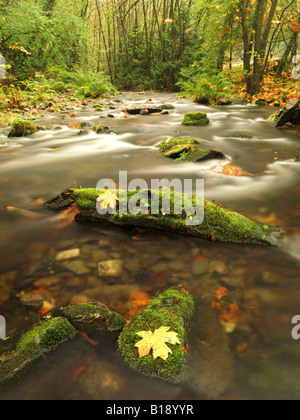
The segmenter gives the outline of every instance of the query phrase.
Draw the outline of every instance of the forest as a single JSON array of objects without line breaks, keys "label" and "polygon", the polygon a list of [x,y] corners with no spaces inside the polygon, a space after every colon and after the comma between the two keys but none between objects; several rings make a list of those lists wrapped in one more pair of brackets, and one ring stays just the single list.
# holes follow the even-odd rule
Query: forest
[{"label": "forest", "polygon": [[98,400],[101,415],[178,414],[199,415],[202,400],[299,400],[300,391],[300,304],[299,270],[300,266],[300,142],[300,0],[0,0],[0,400]]}]

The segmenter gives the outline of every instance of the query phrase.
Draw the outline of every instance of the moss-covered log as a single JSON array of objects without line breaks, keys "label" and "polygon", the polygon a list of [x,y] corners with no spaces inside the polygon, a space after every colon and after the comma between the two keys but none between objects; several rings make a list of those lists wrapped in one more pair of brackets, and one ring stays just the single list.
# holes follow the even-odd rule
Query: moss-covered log
[{"label": "moss-covered log", "polygon": [[[240,244],[265,245],[278,245],[280,234],[278,228],[271,228],[263,226],[248,218],[231,210],[224,208],[218,204],[206,200],[202,200],[202,205],[204,208],[204,221],[200,224],[196,224],[197,217],[196,215],[192,225],[188,223],[192,216],[186,212],[184,204],[188,198],[192,201],[194,208],[200,205],[198,196],[177,193],[172,190],[165,188],[161,190],[143,190],[138,192],[140,197],[145,193],[148,198],[145,203],[140,203],[137,198],[137,204],[143,204],[143,212],[138,214],[120,214],[120,201],[116,200],[116,206],[115,213],[102,215],[98,213],[96,205],[98,197],[107,191],[94,189],[70,189],[69,192],[73,197],[81,214],[81,218],[95,222],[108,222],[115,225],[131,227],[141,227],[182,234],[217,241]],[[130,200],[135,200],[137,191],[116,190],[116,195],[118,199],[127,195],[127,205]],[[164,194],[170,194],[170,214],[163,214],[162,210]],[[151,201],[159,202],[159,214],[151,214]],[[181,214],[178,214],[178,209],[181,204]],[[176,215],[174,211],[176,207]]]}]

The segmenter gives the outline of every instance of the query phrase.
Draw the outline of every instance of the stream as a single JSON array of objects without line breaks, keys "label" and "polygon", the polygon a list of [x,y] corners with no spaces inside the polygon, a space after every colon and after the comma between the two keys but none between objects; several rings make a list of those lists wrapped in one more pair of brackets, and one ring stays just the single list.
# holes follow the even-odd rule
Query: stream
[{"label": "stream", "polygon": [[[234,332],[228,336],[235,361],[235,381],[222,399],[298,399],[300,394],[300,342],[292,339],[292,318],[300,313],[300,243],[299,130],[278,130],[267,119],[275,109],[239,103],[224,107],[204,107],[170,93],[124,93],[109,99],[115,109],[95,111],[91,104],[62,113],[46,111],[35,123],[45,129],[27,138],[8,139],[2,129],[0,136],[0,180],[1,184],[0,207],[0,314],[6,318],[8,333],[23,327],[24,323],[37,318],[37,310],[22,303],[22,296],[33,291],[53,306],[87,301],[100,301],[129,319],[147,299],[172,286],[181,285],[197,297],[213,303],[217,289],[224,286],[229,292],[228,300],[239,305],[239,322]],[[150,185],[151,179],[205,179],[205,197],[268,226],[279,225],[286,234],[282,248],[237,246],[139,229],[135,230],[73,222],[73,213],[58,214],[45,210],[41,204],[74,185],[95,188],[99,180],[109,178],[119,183],[119,171],[128,171],[128,179],[142,178]],[[1,393],[0,399],[37,399],[183,400],[204,398],[182,387],[143,377],[125,366],[111,343],[100,343],[97,347],[75,339],[60,348],[39,363],[36,369]],[[162,156],[155,145],[166,137],[185,137],[202,138],[208,148],[220,150],[227,156],[226,161],[209,161],[201,163],[185,163],[172,161]],[[177,107],[168,115],[131,116],[125,119],[122,109],[145,102],[150,96],[154,104],[170,103]],[[122,260],[124,264],[123,275],[108,281],[98,276],[97,262],[112,259]],[[211,122],[207,127],[185,127],[181,125],[185,112],[206,112]],[[77,263],[67,261],[57,266],[54,258],[60,251],[80,248],[80,258]],[[68,129],[69,125],[79,121],[90,125],[101,124],[109,127],[108,133],[96,134],[91,131]],[[231,176],[222,173],[222,166],[229,163],[240,166],[247,175]],[[2,211],[6,205],[21,209],[23,213]],[[77,118],[68,117],[73,111]],[[106,117],[110,112],[115,118]]]}]

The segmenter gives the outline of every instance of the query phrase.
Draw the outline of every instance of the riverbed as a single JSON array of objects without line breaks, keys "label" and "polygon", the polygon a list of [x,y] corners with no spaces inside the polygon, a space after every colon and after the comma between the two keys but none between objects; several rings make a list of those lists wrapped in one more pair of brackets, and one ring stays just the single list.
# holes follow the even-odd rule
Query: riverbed
[{"label": "riverbed", "polygon": [[[237,102],[225,107],[205,107],[169,93],[124,93],[103,101],[104,111],[95,111],[92,103],[63,113],[46,111],[35,123],[44,129],[28,138],[8,139],[3,131],[0,137],[0,180],[1,184],[0,207],[1,252],[0,269],[0,314],[6,317],[8,335],[38,317],[41,308],[25,305],[25,296],[31,293],[38,295],[51,307],[88,300],[102,302],[129,319],[158,292],[180,284],[197,298],[212,302],[216,301],[216,291],[226,287],[228,304],[237,304],[239,308],[238,323],[228,338],[235,361],[235,381],[221,399],[299,399],[300,342],[292,339],[292,318],[300,312],[300,245],[299,130],[278,130],[267,119],[275,109]],[[91,224],[76,224],[73,212],[56,214],[44,209],[43,204],[71,186],[96,188],[98,180],[109,178],[119,183],[119,171],[127,171],[129,180],[140,178],[150,184],[152,179],[205,179],[205,197],[268,226],[279,226],[284,235],[282,247],[245,247],[139,229],[135,230]],[[0,399],[171,399],[182,400],[205,398],[190,392],[188,388],[169,385],[161,381],[142,377],[125,366],[111,343],[99,343],[95,346],[75,339],[52,354],[32,372],[3,392]],[[195,137],[203,140],[207,148],[224,152],[227,160],[198,163],[177,162],[164,158],[155,146],[166,137]],[[176,107],[166,115],[127,116],[124,111],[127,106],[144,103],[150,98],[154,104],[170,103]],[[123,260],[123,272],[118,278],[100,278],[97,269],[99,261]],[[185,127],[181,125],[185,112],[205,111],[211,121],[207,127]],[[79,121],[90,126],[100,123],[110,128],[105,133],[96,134],[88,129],[74,130],[68,126]],[[55,258],[58,253],[70,249],[80,249],[80,259],[57,264]],[[243,171],[238,174],[223,174],[225,164],[238,165]],[[22,211],[3,211],[6,205]]]}]

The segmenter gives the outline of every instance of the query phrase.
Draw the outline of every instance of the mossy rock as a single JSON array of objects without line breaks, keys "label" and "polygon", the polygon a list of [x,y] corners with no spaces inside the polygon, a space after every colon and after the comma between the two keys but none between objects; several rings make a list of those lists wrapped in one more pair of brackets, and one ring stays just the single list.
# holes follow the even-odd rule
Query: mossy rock
[{"label": "mossy rock", "polygon": [[51,317],[42,321],[35,326],[21,337],[15,349],[9,353],[1,356],[0,373],[0,383],[4,383],[21,371],[32,362],[47,353],[53,350],[67,340],[73,338],[77,333],[76,329],[67,321],[69,320],[60,317],[56,318],[51,318]]},{"label": "mossy rock", "polygon": [[262,99],[260,99],[256,101],[255,104],[259,106],[265,106],[266,105],[266,101]]},{"label": "mossy rock", "polygon": [[102,133],[108,130],[110,128],[108,127],[104,127],[106,126],[100,124],[98,125],[97,125],[91,128],[91,130],[95,132],[97,134]]},{"label": "mossy rock", "polygon": [[53,310],[53,316],[64,317],[78,330],[98,335],[104,335],[107,333],[114,336],[116,334],[118,335],[126,323],[125,319],[119,314],[111,310],[106,306],[93,302],[93,303],[69,305],[60,307]]},{"label": "mossy rock", "polygon": [[217,101],[217,105],[220,106],[228,106],[232,105],[232,101],[230,99],[226,98],[221,98]]},{"label": "mossy rock", "polygon": [[[189,324],[194,311],[194,302],[192,297],[186,290],[175,288],[158,295],[125,326],[119,337],[119,351],[125,362],[129,367],[140,372],[144,375],[160,378],[172,383],[179,384],[184,382],[186,378],[185,373],[185,367],[186,355],[185,348]],[[146,356],[139,358],[139,351],[136,345],[142,338],[136,333],[143,331],[150,331],[154,332],[161,327],[170,327],[170,331],[177,333],[180,344],[168,345],[171,351],[166,360],[159,357],[154,359],[152,351]]]},{"label": "mossy rock", "polygon": [[11,125],[8,137],[23,137],[28,136],[37,132],[38,130],[37,126],[33,123],[26,120],[14,120]]},{"label": "mossy rock", "polygon": [[164,156],[178,161],[196,162],[213,159],[224,159],[226,158],[224,154],[220,152],[211,150],[201,149],[194,147],[200,144],[200,142],[198,139],[188,138],[184,138],[182,139],[168,139],[159,144],[158,146],[161,151],[164,152]]},{"label": "mossy rock", "polygon": [[158,107],[162,110],[173,110],[177,108],[173,105],[171,104],[170,104],[163,104]]},{"label": "mossy rock", "polygon": [[[220,206],[207,200],[203,200],[202,204],[204,208],[204,219],[201,224],[196,225],[197,219],[195,219],[193,225],[187,223],[190,216],[185,212],[184,203],[188,195],[196,209],[201,203],[199,198],[194,194],[181,194],[167,188],[160,190],[142,190],[138,192],[139,196],[144,194],[148,196],[147,206],[144,211],[137,214],[128,213],[124,214],[119,214],[119,201],[116,202],[115,214],[109,214],[101,215],[97,212],[96,205],[98,197],[107,190],[100,191],[96,189],[69,189],[84,220],[89,220],[95,222],[107,222],[119,226],[147,228],[202,238],[215,241],[248,245],[279,245],[280,232],[278,228],[268,228],[238,213]],[[127,204],[130,199],[135,199],[137,191],[116,190],[117,197],[123,201],[123,197],[127,195]],[[162,210],[165,194],[170,195],[170,214],[163,214]],[[159,214],[151,214],[151,201],[153,200],[159,204]],[[180,215],[177,210],[180,204],[183,208]],[[174,210],[176,206],[176,213]]]},{"label": "mossy rock", "polygon": [[209,124],[209,118],[208,118],[206,113],[200,112],[192,112],[194,113],[189,113],[185,114],[184,119],[182,125],[187,126],[205,126]]}]

